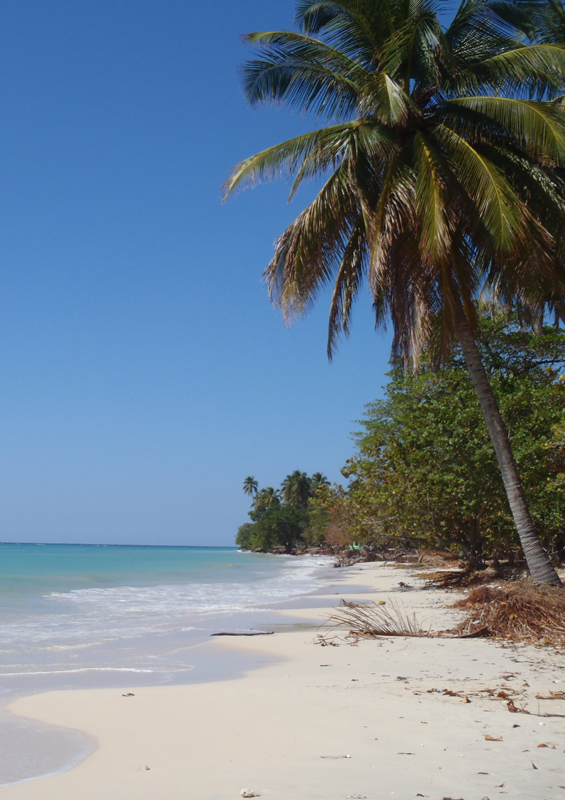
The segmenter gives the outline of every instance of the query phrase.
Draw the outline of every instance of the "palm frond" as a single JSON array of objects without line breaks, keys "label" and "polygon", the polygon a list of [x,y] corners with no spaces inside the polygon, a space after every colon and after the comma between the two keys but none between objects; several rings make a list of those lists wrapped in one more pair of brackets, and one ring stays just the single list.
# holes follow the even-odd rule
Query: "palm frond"
[{"label": "palm frond", "polygon": [[336,611],[325,621],[325,625],[333,629],[345,629],[348,633],[343,637],[347,640],[357,641],[362,638],[371,638],[401,636],[406,637],[428,637],[432,635],[430,630],[422,628],[415,614],[411,614],[393,600],[377,603],[370,601],[363,603],[348,602],[342,599]]},{"label": "palm frond", "polygon": [[311,0],[299,0],[296,7],[295,22],[306,33],[320,35],[347,54],[354,54],[367,66],[373,63],[381,42],[390,34],[393,22],[391,11],[394,4],[386,0],[381,3],[364,2],[363,0],[344,0],[340,3]]},{"label": "palm frond", "polygon": [[442,74],[447,69],[453,69],[454,65],[452,53],[443,31],[436,17],[434,15],[424,17],[418,25],[413,41],[406,70],[406,85],[412,80],[420,87],[439,86],[442,81]]},{"label": "palm frond", "polygon": [[472,96],[462,97],[448,101],[448,107],[469,109],[481,117],[493,121],[504,128],[508,135],[516,142],[533,158],[562,163],[565,157],[565,115],[559,105],[504,97]]},{"label": "palm frond", "polygon": [[346,69],[326,52],[321,58],[322,45],[316,48],[313,44],[309,48],[310,53],[290,54],[286,51],[290,48],[276,47],[266,48],[262,53],[262,57],[247,61],[242,68],[242,82],[245,95],[250,105],[254,106],[269,103],[284,103],[303,112],[312,112],[327,118],[334,117],[343,119],[355,112],[362,84],[357,82],[359,78],[359,70]]},{"label": "palm frond", "polygon": [[453,60],[455,69],[451,71],[451,77],[459,78],[460,74],[467,69],[472,69],[477,65],[507,49],[515,49],[516,41],[510,36],[502,32],[499,26],[493,23],[489,0],[464,0],[459,5],[451,22],[446,29],[444,34],[446,43]]},{"label": "palm frond", "polygon": [[[347,157],[351,165],[356,164],[364,157],[366,170],[373,172],[375,163],[378,164],[389,158],[396,149],[396,141],[391,129],[375,120],[369,118],[356,120],[349,125],[348,132],[348,139],[335,140],[330,148],[326,142],[334,136],[321,137],[321,146],[314,149],[305,155],[293,181],[289,198],[290,201],[302,183],[307,180],[321,174],[324,163],[328,166],[337,162],[335,154],[339,148],[340,160]],[[372,167],[368,166],[371,162]]]},{"label": "palm frond", "polygon": [[435,133],[445,152],[451,161],[454,175],[460,183],[475,208],[478,219],[490,233],[494,244],[501,252],[511,247],[519,230],[522,221],[521,206],[515,193],[502,172],[486,157],[453,130],[441,125],[436,129]]},{"label": "palm frond", "polygon": [[446,38],[452,49],[457,50],[471,33],[474,39],[479,39],[481,34],[485,34],[484,27],[484,22],[485,4],[484,0],[464,0],[459,4],[451,21],[447,27],[445,33]]},{"label": "palm frond", "polygon": [[421,131],[417,136],[415,146],[417,161],[416,169],[417,175],[415,186],[415,204],[416,212],[421,222],[420,249],[423,258],[443,263],[448,256],[451,242],[449,219],[450,206],[446,178],[449,174],[449,168],[445,163],[441,153],[435,149],[433,142]]},{"label": "palm frond", "polygon": [[484,144],[481,151],[506,174],[510,176],[516,191],[520,193],[527,203],[530,210],[536,218],[543,219],[555,230],[560,230],[562,226],[562,221],[565,217],[565,182],[560,170],[556,170],[541,166],[524,157],[521,151],[502,145],[488,145]]},{"label": "palm frond", "polygon": [[416,173],[409,163],[414,160],[406,152],[392,162],[385,176],[376,209],[371,233],[372,245],[369,269],[369,284],[372,295],[376,326],[385,328],[388,319],[392,322],[394,333],[392,351],[407,364],[417,365],[422,349],[429,340],[434,310],[441,308],[441,299],[437,290],[437,267],[427,258],[423,259],[419,241],[421,226],[416,205]]},{"label": "palm frond", "polygon": [[503,30],[516,38],[526,38],[534,43],[551,42],[565,42],[565,11],[560,0],[494,0],[488,4],[493,21]]},{"label": "palm frond", "polygon": [[411,81],[434,83],[439,82],[439,65],[438,58],[443,46],[443,34],[435,13],[427,9],[426,4],[422,3],[421,13],[416,14],[414,8],[407,19],[387,41],[382,49],[381,62],[381,68],[393,76],[396,81],[402,84],[406,92],[410,92],[410,85]]},{"label": "palm frond", "polygon": [[371,251],[369,275],[369,284],[374,298],[384,296],[386,283],[386,275],[389,258],[395,235],[406,227],[407,218],[412,227],[416,227],[417,216],[414,206],[413,176],[404,158],[400,154],[392,159],[385,172],[372,216]]},{"label": "palm frond", "polygon": [[457,92],[465,91],[465,87],[475,87],[478,93],[485,87],[491,87],[501,92],[510,93],[529,91],[534,93],[541,99],[556,92],[561,92],[565,81],[565,43],[548,43],[547,44],[527,45],[505,49],[489,58],[478,61],[455,77],[451,83],[452,89]]},{"label": "palm frond", "polygon": [[259,182],[272,180],[283,174],[294,175],[308,158],[312,159],[314,163],[307,173],[311,175],[315,167],[319,173],[339,163],[348,154],[351,137],[360,123],[354,122],[328,127],[299,136],[260,152],[236,165],[222,188],[224,200],[237,189],[241,189]]},{"label": "palm frond", "polygon": [[327,349],[328,359],[332,360],[338,340],[342,331],[347,338],[349,336],[352,307],[362,282],[367,266],[368,255],[367,248],[367,233],[364,220],[361,215],[353,226],[347,243],[344,250],[342,259],[336,279],[330,306]]},{"label": "palm frond", "polygon": [[351,58],[339,50],[318,39],[291,31],[273,31],[271,32],[256,32],[245,35],[242,40],[247,44],[256,46],[261,53],[276,55],[280,62],[299,64],[324,66],[347,79],[354,85],[359,88],[367,77],[367,70],[356,60]]},{"label": "palm frond", "polygon": [[347,166],[342,164],[329,178],[313,201],[286,230],[276,242],[274,256],[264,272],[264,276],[272,302],[282,311],[287,324],[303,314],[315,300],[320,289],[330,280],[338,268],[353,227],[361,212],[350,182]]},{"label": "palm frond", "polygon": [[[407,368],[417,369],[423,348],[429,345],[433,329],[434,321],[443,307],[443,298],[438,288],[437,271],[431,263],[422,261],[417,234],[406,228],[400,237],[396,238],[390,249],[387,275],[382,274],[382,278],[386,280],[380,292],[386,300],[386,306],[392,322],[394,332],[392,350],[394,356],[401,359]],[[378,294],[374,294],[374,308],[377,312]],[[380,320],[376,314],[377,325]]]}]

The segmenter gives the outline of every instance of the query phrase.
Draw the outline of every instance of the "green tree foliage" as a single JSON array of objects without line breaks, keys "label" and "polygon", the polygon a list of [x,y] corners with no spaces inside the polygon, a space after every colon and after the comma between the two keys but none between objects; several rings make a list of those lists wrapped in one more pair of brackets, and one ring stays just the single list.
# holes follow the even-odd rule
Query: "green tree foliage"
[{"label": "green tree foliage", "polygon": [[[251,521],[240,526],[236,539],[236,545],[244,549],[263,550],[283,549],[288,554],[297,546],[318,545],[323,541],[329,517],[327,510],[323,507],[312,503],[318,494],[320,487],[329,485],[323,473],[316,473],[310,478],[306,473],[296,470],[284,479],[280,491],[271,487],[257,489],[249,515]],[[244,493],[251,494],[246,489],[246,482],[244,482]]]},{"label": "green tree foliage", "polygon": [[458,340],[478,395],[529,569],[536,584],[561,585],[534,527],[510,442],[477,349],[474,302],[485,285],[500,301],[516,303],[539,317],[547,307],[564,316],[564,216],[565,116],[562,98],[565,81],[565,44],[562,37],[561,14],[547,13],[548,6],[561,10],[561,3],[462,0],[448,25],[442,25],[440,0],[297,0],[294,31],[251,33],[246,38],[257,54],[243,66],[243,87],[250,105],[279,104],[322,118],[326,125],[253,155],[236,166],[225,185],[225,194],[286,173],[292,178],[291,198],[305,180],[319,178],[318,195],[276,241],[274,256],[264,272],[272,299],[289,321],[304,313],[331,284],[328,352],[331,357],[341,333],[348,336],[354,302],[365,279],[371,291],[377,326],[393,323],[393,351],[407,363],[417,364],[421,350],[437,341],[436,356],[443,363]]},{"label": "green tree foliage", "polygon": [[[348,524],[352,538],[375,542],[406,542],[459,549],[477,566],[485,555],[513,558],[520,548],[496,459],[478,402],[460,351],[455,350],[447,366],[435,373],[424,361],[419,371],[408,375],[398,366],[391,371],[384,399],[368,405],[361,432],[356,435],[356,453],[341,472],[351,481],[347,490],[338,487],[325,494],[325,506]],[[565,545],[565,380],[560,373],[565,359],[565,333],[548,327],[537,336],[520,329],[517,325],[484,318],[478,340],[485,366],[509,432],[535,525],[546,547],[561,554]]]},{"label": "green tree foliage", "polygon": [[271,487],[267,487],[257,492],[253,504],[253,513],[257,514],[279,507],[281,503],[280,492]]},{"label": "green tree foliage", "polygon": [[303,507],[307,506],[311,497],[312,483],[312,479],[309,478],[306,473],[295,470],[292,474],[288,475],[283,481],[281,486],[283,497],[285,503]]}]

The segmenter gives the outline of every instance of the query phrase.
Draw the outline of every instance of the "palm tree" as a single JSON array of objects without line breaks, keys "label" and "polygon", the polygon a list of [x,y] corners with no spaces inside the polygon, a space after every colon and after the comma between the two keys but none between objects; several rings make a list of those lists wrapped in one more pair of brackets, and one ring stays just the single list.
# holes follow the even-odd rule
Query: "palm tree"
[{"label": "palm tree", "polygon": [[254,502],[254,507],[256,511],[263,511],[280,505],[280,493],[272,487],[269,486],[257,493]]},{"label": "palm tree", "polygon": [[314,496],[321,487],[330,485],[329,481],[324,474],[320,472],[317,472],[312,475],[311,480],[311,491]]},{"label": "palm tree", "polygon": [[244,479],[243,484],[243,490],[246,495],[252,496],[257,494],[258,486],[258,482],[253,476],[249,476]]},{"label": "palm tree", "polygon": [[539,315],[553,298],[564,296],[565,274],[559,254],[565,209],[561,168],[565,162],[565,118],[558,98],[565,83],[565,45],[557,43],[528,44],[515,39],[484,0],[463,0],[449,26],[440,25],[437,0],[299,0],[295,20],[299,31],[252,33],[245,38],[259,49],[258,56],[243,66],[243,86],[250,105],[277,103],[324,118],[326,125],[249,157],[234,168],[224,188],[225,198],[235,190],[287,172],[292,178],[291,198],[305,179],[322,179],[317,196],[277,240],[273,259],[264,271],[272,301],[282,310],[287,323],[306,311],[326,285],[333,283],[329,320],[328,354],[331,358],[341,333],[349,334],[352,305],[367,277],[378,328],[390,321],[394,329],[393,351],[414,366],[423,346],[433,346],[440,364],[458,339],[485,417],[527,563],[535,583],[561,585],[534,528],[509,439],[476,345],[477,316],[474,302],[482,289],[510,304],[515,303]]},{"label": "palm tree", "polygon": [[307,507],[311,494],[311,480],[306,473],[296,470],[287,476],[282,483],[282,493],[283,501],[287,504]]}]

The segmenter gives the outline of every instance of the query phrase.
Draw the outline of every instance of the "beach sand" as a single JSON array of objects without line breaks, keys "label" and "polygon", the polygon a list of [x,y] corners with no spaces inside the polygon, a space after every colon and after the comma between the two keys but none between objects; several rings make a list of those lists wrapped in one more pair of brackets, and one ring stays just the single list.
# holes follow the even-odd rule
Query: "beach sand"
[{"label": "beach sand", "polygon": [[[418,591],[422,584],[411,572],[391,565],[365,564],[335,572],[335,578],[310,607],[280,611],[272,617],[300,619],[311,625],[266,637],[217,639],[205,646],[218,649],[218,658],[229,659],[234,652],[269,655],[273,661],[230,681],[132,689],[135,696],[123,697],[131,688],[51,692],[20,699],[11,707],[16,714],[87,732],[98,740],[99,748],[78,767],[57,775],[0,788],[1,800],[234,800],[244,786],[271,800],[330,798],[415,798],[479,800],[503,797],[542,800],[565,797],[565,700],[537,700],[536,696],[565,690],[564,656],[530,647],[505,647],[479,639],[395,638],[324,647],[315,644],[317,625],[325,619],[339,596],[356,600],[393,598],[435,629],[448,627],[457,616],[448,606],[457,596],[440,591]],[[512,696],[519,707],[526,703],[531,714],[510,713],[500,691]],[[413,585],[414,590],[401,590],[400,581]]]}]

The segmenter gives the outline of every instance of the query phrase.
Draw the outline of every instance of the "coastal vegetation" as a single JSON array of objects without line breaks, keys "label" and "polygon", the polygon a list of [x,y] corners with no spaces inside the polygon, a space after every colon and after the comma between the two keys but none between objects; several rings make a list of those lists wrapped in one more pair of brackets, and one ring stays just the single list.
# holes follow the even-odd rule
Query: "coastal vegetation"
[{"label": "coastal vegetation", "polygon": [[[417,371],[407,373],[399,363],[393,365],[382,398],[368,405],[358,432],[354,434],[354,453],[341,470],[348,483],[331,485],[319,472],[311,478],[297,471],[284,480],[280,491],[270,487],[260,490],[254,477],[245,478],[244,491],[253,497],[250,522],[240,528],[237,543],[248,550],[321,545],[334,552],[354,547],[370,552],[392,549],[449,551],[461,557],[471,571],[493,563],[520,567],[521,549],[486,426],[460,349],[456,347],[442,369],[433,369],[424,351]],[[502,415],[509,431],[529,506],[543,545],[555,562],[565,560],[565,331],[550,324],[535,332],[522,328],[517,318],[482,313],[476,340]],[[283,524],[288,531],[290,521],[298,523],[293,536],[283,538]],[[284,502],[295,510],[279,512]]]},{"label": "coastal vegetation", "polygon": [[405,3],[399,0],[299,0],[296,9],[296,31],[252,33],[245,38],[259,53],[243,67],[243,87],[250,105],[281,104],[323,119],[326,125],[254,155],[237,165],[226,183],[225,194],[286,173],[292,177],[291,198],[306,179],[322,179],[317,196],[279,238],[265,276],[272,300],[289,322],[306,311],[326,286],[332,284],[327,355],[331,358],[341,334],[349,335],[352,307],[366,278],[378,326],[393,325],[393,360],[407,368],[417,368],[424,349],[430,370],[450,363],[456,347],[469,374],[494,451],[517,536],[535,584],[562,585],[534,525],[523,480],[478,341],[480,323],[475,304],[480,295],[520,312],[522,321],[540,322],[549,311],[562,317],[565,270],[563,259],[564,188],[561,172],[565,159],[565,117],[561,98],[565,84],[565,46],[559,26],[548,19],[545,3],[490,3],[483,0],[463,0],[448,25],[441,24],[438,0]]},{"label": "coastal vegetation", "polygon": [[[481,568],[487,558],[514,564],[521,551],[494,453],[489,443],[488,432],[459,347],[453,349],[449,360],[439,371],[431,369],[425,353],[416,372],[407,373],[398,364],[391,370],[383,398],[369,405],[354,442],[356,452],[341,471],[350,484],[325,489],[322,498],[343,543],[354,541],[378,547],[438,548],[460,552],[471,568]],[[559,561],[565,554],[565,374],[565,332],[548,325],[535,334],[521,328],[516,319],[482,316],[477,337],[478,347],[502,415],[510,433],[518,467],[534,522],[546,549]]]},{"label": "coastal vegetation", "polygon": [[251,475],[243,481],[244,492],[252,497],[252,504],[249,514],[251,521],[240,526],[236,539],[236,545],[247,550],[291,553],[298,547],[317,546],[324,540],[329,520],[329,514],[323,505],[313,503],[323,487],[330,485],[327,479],[320,471],[309,476],[305,473],[296,470],[285,478],[278,490],[273,487],[259,489],[257,481]]}]

